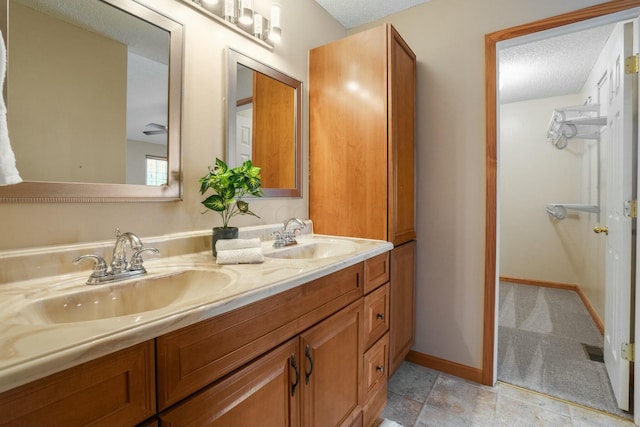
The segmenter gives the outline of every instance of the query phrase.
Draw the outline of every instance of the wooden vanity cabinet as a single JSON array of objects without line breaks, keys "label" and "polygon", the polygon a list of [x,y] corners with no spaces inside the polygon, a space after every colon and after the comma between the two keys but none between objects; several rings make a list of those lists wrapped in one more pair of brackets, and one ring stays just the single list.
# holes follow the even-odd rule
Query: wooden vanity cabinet
[{"label": "wooden vanity cabinet", "polygon": [[132,426],[140,423],[156,414],[155,392],[154,344],[151,340],[60,372],[0,394],[0,426],[113,426]]},{"label": "wooden vanity cabinet", "polygon": [[0,426],[28,425],[59,426],[89,425],[120,426],[326,426],[361,427],[366,419],[369,426],[382,409],[386,400],[386,381],[380,381],[387,368],[389,279],[389,253],[384,253],[288,290],[203,321],[0,394]]},{"label": "wooden vanity cabinet", "polygon": [[390,265],[392,272],[389,299],[391,306],[389,323],[390,375],[395,371],[413,344],[414,330],[414,258],[403,245],[413,245],[415,237],[414,164],[415,103],[416,89],[416,56],[392,25],[386,24],[347,37],[311,50],[309,59],[310,147],[310,215],[316,233],[387,240],[394,244]]},{"label": "wooden vanity cabinet", "polygon": [[208,385],[299,333],[351,303],[361,298],[363,294],[364,265],[359,263],[292,289],[157,338],[156,343],[157,359],[158,409],[162,410]]},{"label": "wooden vanity cabinet", "polygon": [[362,361],[362,343],[363,303],[361,298],[345,308],[233,373],[161,414],[161,426],[218,426],[222,427],[237,426],[344,426],[361,425]]}]

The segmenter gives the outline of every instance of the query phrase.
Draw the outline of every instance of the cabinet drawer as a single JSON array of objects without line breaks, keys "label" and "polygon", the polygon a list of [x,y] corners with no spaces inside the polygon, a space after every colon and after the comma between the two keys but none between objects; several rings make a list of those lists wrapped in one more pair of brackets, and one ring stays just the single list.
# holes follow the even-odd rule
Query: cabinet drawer
[{"label": "cabinet drawer", "polygon": [[364,289],[364,293],[367,294],[381,285],[389,281],[390,277],[390,264],[389,252],[386,252],[369,259],[364,262],[364,272],[365,278]]},{"label": "cabinet drawer", "polygon": [[134,426],[155,414],[155,380],[153,346],[153,340],[143,343],[77,366],[17,388],[0,394],[0,426],[18,425],[79,426],[83,425],[102,426]]},{"label": "cabinet drawer", "polygon": [[363,262],[289,290],[213,318],[157,338],[158,405],[161,410],[218,379],[346,306],[363,295]]},{"label": "cabinet drawer", "polygon": [[365,296],[364,301],[364,312],[365,316],[364,325],[365,349],[368,348],[389,330],[389,285],[388,283]]},{"label": "cabinet drawer", "polygon": [[388,357],[389,337],[388,332],[364,354],[364,378],[365,402],[369,400],[381,384],[386,384],[388,367]]}]

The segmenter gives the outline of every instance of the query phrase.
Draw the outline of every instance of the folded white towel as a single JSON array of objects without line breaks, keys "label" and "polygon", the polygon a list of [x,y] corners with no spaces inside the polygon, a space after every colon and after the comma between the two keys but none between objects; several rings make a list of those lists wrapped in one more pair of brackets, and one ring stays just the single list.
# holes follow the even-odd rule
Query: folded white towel
[{"label": "folded white towel", "polygon": [[222,239],[217,241],[216,246],[216,251],[221,251],[233,249],[257,248],[261,248],[261,242],[259,238],[254,238],[250,239]]},{"label": "folded white towel", "polygon": [[232,249],[217,251],[216,262],[218,264],[239,264],[260,263],[264,261],[264,255],[261,247],[256,248],[252,248]]},{"label": "folded white towel", "polygon": [[[16,166],[15,156],[11,148],[8,132],[7,119],[7,109],[3,97],[0,95],[0,185],[9,185],[21,183],[22,181]],[[6,72],[6,50],[1,31],[0,33],[0,89],[3,85]]]}]

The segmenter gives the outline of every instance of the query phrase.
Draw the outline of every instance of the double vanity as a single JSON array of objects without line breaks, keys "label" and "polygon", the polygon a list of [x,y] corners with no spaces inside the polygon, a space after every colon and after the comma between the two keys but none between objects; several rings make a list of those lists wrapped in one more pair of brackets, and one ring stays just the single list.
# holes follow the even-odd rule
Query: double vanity
[{"label": "double vanity", "polygon": [[[95,285],[85,285],[90,271],[75,272],[70,260],[88,251],[87,245],[0,255],[1,273],[0,295],[0,425],[170,425],[371,425],[385,405],[388,368],[389,292],[389,253],[393,244],[377,240],[306,234],[298,238],[298,244],[274,249],[266,226],[241,229],[241,237],[261,237],[265,259],[262,264],[217,265],[206,245],[207,235],[181,235],[174,239],[144,239],[147,246],[160,248],[161,257],[145,254],[147,274],[120,281]],[[109,253],[108,243],[90,249],[95,253]],[[15,280],[18,273],[22,266],[26,280]]]}]

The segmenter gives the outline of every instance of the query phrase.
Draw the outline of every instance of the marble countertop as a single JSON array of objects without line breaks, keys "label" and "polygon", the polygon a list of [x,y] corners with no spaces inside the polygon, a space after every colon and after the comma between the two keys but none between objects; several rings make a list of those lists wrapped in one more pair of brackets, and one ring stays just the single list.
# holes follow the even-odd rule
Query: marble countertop
[{"label": "marble countertop", "polygon": [[[306,235],[299,238],[300,247],[315,241],[342,241],[352,246],[351,251],[333,256],[327,253],[318,258],[284,259],[265,256],[265,261],[259,264],[217,265],[210,251],[166,257],[144,261],[148,274],[142,278],[152,278],[170,269],[174,271],[199,270],[229,275],[231,282],[207,292],[206,298],[182,299],[165,307],[124,316],[68,323],[57,323],[24,314],[27,309],[52,296],[64,295],[86,289],[87,272],[50,276],[2,284],[0,288],[0,392],[5,391],[62,370],[176,330],[295,287],[393,249],[392,243],[376,240],[316,235]],[[134,278],[126,281],[97,286],[116,286],[141,278]],[[269,242],[263,242],[265,254],[272,250]]]}]

